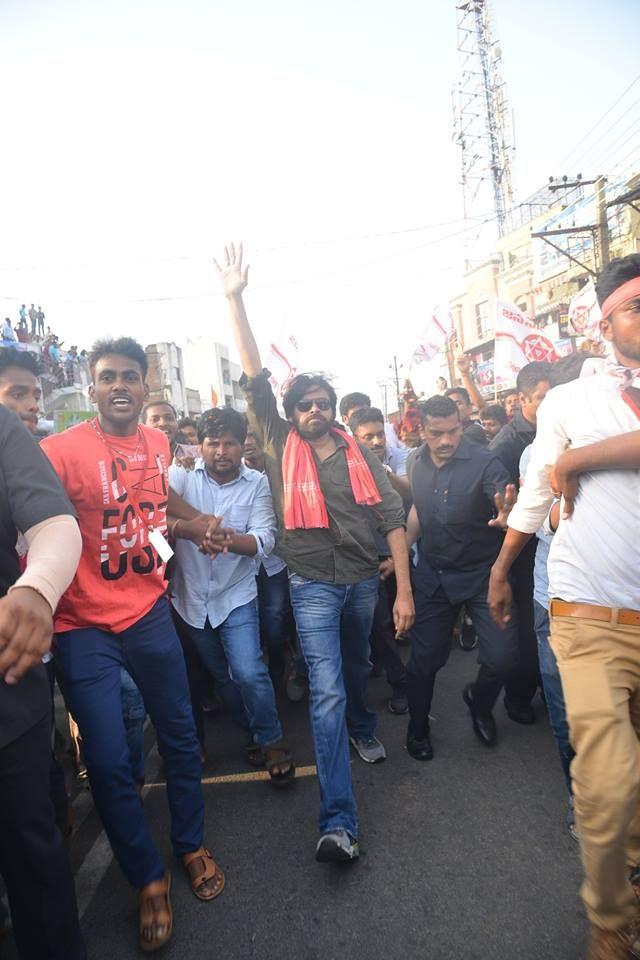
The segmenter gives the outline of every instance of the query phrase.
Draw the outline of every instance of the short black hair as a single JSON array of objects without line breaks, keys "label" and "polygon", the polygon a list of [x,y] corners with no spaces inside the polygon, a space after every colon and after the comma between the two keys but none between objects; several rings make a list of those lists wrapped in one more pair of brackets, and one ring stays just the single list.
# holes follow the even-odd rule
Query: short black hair
[{"label": "short black hair", "polygon": [[355,411],[351,419],[349,425],[351,430],[355,435],[355,430],[360,426],[367,423],[379,422],[384,425],[385,421],[384,416],[379,408],[372,407],[366,407]]},{"label": "short black hair", "polygon": [[198,424],[196,420],[192,418],[188,417],[183,417],[178,420],[178,426],[180,429],[186,427],[192,427],[197,430],[198,428]]},{"label": "short black hair", "polygon": [[495,403],[486,405],[480,412],[481,419],[490,419],[494,420],[504,426],[508,421],[506,412],[502,404]]},{"label": "short black hair", "polygon": [[419,404],[419,408],[422,422],[425,423],[428,418],[446,418],[455,415],[460,419],[459,409],[456,403],[448,396],[434,395],[427,400]]},{"label": "short black hair", "polygon": [[245,442],[247,433],[247,422],[245,416],[232,408],[226,407],[224,408],[213,408],[206,411],[202,414],[198,424],[198,438],[201,444],[207,438],[217,439],[226,434],[231,434],[243,447]]},{"label": "short black hair", "polygon": [[615,258],[603,269],[596,283],[596,292],[599,305],[602,306],[605,300],[619,287],[628,281],[640,276],[640,252],[623,257]]},{"label": "short black hair", "polygon": [[343,420],[348,412],[355,407],[371,407],[371,400],[369,396],[361,392],[353,392],[344,396],[340,401],[339,410],[341,416]]},{"label": "short black hair", "polygon": [[456,394],[462,396],[466,403],[469,405],[471,404],[471,399],[469,393],[465,387],[459,386],[455,386],[447,389],[444,395],[447,399]]},{"label": "short black hair", "polygon": [[148,371],[148,362],[146,354],[141,345],[134,339],[130,337],[121,337],[116,339],[103,339],[95,342],[89,354],[89,365],[92,376],[93,376],[97,362],[105,356],[110,355],[117,355],[124,356],[137,363],[141,369],[144,380]]},{"label": "short black hair", "polygon": [[534,361],[525,365],[519,372],[516,379],[516,387],[519,393],[530,394],[538,384],[544,381],[551,381],[553,364],[545,361]]},{"label": "short black hair", "polygon": [[518,395],[518,390],[515,388],[510,388],[504,392],[503,397],[503,402],[508,396]]},{"label": "short black hair", "polygon": [[147,403],[143,408],[140,415],[143,422],[146,422],[147,413],[149,409],[159,406],[165,406],[171,409],[177,420],[177,411],[172,403],[163,399],[159,400],[154,400]]},{"label": "short black hair", "polygon": [[41,373],[41,368],[39,359],[37,355],[31,351],[19,351],[14,348],[2,348],[0,351],[0,377],[8,367],[16,367],[28,371],[38,378]]},{"label": "short black hair", "polygon": [[308,391],[315,388],[322,388],[328,393],[332,408],[333,416],[335,417],[337,405],[337,395],[331,383],[322,374],[300,374],[293,379],[283,397],[283,409],[288,419],[291,419],[297,403],[301,400]]}]

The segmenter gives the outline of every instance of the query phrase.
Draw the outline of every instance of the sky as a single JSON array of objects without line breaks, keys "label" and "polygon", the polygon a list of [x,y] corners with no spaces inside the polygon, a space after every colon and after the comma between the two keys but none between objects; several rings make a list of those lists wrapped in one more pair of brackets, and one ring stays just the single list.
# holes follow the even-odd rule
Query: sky
[{"label": "sky", "polygon": [[[89,346],[98,336],[131,334],[144,343],[206,335],[231,345],[231,333],[212,262],[229,240],[243,240],[251,267],[247,306],[261,349],[293,333],[299,342],[301,366],[331,372],[339,392],[366,388],[377,403],[395,354],[403,375],[434,306],[457,291],[463,257],[462,202],[452,130],[451,91],[457,77],[455,0],[330,0],[314,5],[286,0],[247,0],[239,5],[210,0],[75,0],[4,0],[0,6],[0,125],[5,136],[0,181],[0,307],[15,318],[20,302],[42,304],[50,324],[67,345]],[[581,139],[637,75],[638,0],[538,0],[534,5],[493,0],[494,30],[499,40],[516,132],[515,187],[521,200],[553,175],[608,172],[587,169],[589,158],[608,164],[606,122],[581,146]],[[640,83],[621,105],[608,141],[625,149],[625,119],[635,122]]]}]

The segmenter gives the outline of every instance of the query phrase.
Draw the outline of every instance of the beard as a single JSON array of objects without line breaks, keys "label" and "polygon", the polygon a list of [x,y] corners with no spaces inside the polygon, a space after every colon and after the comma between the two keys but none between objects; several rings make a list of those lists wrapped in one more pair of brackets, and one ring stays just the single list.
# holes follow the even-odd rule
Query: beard
[{"label": "beard", "polygon": [[316,440],[326,436],[329,432],[332,425],[330,421],[322,419],[305,425],[297,424],[296,428],[300,436],[306,440]]}]

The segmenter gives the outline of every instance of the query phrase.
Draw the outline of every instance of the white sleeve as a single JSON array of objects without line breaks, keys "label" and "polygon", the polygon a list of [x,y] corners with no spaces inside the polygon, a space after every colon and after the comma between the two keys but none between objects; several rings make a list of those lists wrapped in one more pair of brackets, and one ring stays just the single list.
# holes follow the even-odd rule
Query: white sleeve
[{"label": "white sleeve", "polygon": [[185,488],[188,471],[183,467],[175,465],[171,465],[168,470],[168,478],[170,487],[180,496],[183,497]]},{"label": "white sleeve", "polygon": [[554,495],[549,485],[549,475],[559,456],[570,445],[564,422],[561,403],[565,395],[561,390],[561,397],[553,396],[553,392],[547,395],[537,412],[537,433],[531,448],[531,454],[524,482],[519,493],[517,501],[509,517],[508,526],[522,533],[533,534],[543,525],[554,500]]}]

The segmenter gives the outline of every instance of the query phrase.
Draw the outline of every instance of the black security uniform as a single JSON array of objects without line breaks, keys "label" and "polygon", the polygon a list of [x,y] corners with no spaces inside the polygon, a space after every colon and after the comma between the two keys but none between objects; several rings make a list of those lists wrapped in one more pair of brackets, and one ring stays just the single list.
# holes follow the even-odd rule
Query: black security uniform
[{"label": "black security uniform", "polygon": [[[14,932],[21,960],[83,960],[86,955],[79,927],[72,874],[50,798],[51,734],[51,694],[44,666],[40,664],[27,672],[16,685],[8,685],[0,677],[0,872],[5,880],[11,909]],[[5,595],[20,573],[16,551],[17,531],[25,531],[53,516],[73,514],[73,510],[51,466],[16,415],[0,404],[0,597]]]},{"label": "black security uniform", "polygon": [[414,573],[415,622],[411,632],[411,654],[407,670],[411,735],[420,740],[428,730],[428,720],[436,674],[448,659],[453,628],[463,604],[471,617],[479,642],[479,673],[473,688],[473,702],[479,714],[490,712],[507,675],[514,665],[516,654],[515,629],[510,625],[503,631],[492,621],[487,604],[489,573],[501,547],[503,536],[499,529],[487,525],[495,513],[494,497],[497,492],[503,492],[509,478],[504,466],[492,452],[463,436],[453,458],[438,469],[435,465],[425,444],[409,458],[408,473],[422,532],[419,547],[419,561]]}]

